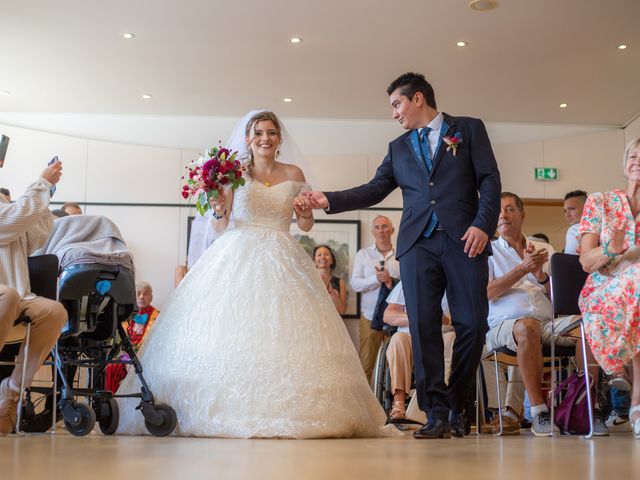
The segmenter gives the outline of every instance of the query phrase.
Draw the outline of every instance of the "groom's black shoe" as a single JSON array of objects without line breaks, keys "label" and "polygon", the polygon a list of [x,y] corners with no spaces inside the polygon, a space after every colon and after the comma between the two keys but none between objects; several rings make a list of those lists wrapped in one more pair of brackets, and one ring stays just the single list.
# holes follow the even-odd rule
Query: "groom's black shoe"
[{"label": "groom's black shoe", "polygon": [[450,424],[449,421],[441,419],[434,418],[428,420],[424,426],[414,432],[414,437],[417,439],[427,439],[450,438],[451,434]]},{"label": "groom's black shoe", "polygon": [[465,433],[465,429],[464,420],[462,413],[454,413],[453,410],[450,414],[449,419],[450,424],[451,436],[460,438],[464,437]]}]

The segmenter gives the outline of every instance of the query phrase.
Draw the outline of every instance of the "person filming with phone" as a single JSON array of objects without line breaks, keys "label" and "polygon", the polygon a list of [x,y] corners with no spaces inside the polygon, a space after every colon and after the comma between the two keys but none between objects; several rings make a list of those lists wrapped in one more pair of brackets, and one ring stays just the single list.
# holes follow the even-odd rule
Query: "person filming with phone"
[{"label": "person filming with phone", "polygon": [[[54,218],[49,209],[50,197],[62,174],[62,163],[55,159],[46,167],[35,182],[28,186],[24,194],[11,203],[4,195],[0,194],[0,351],[8,339],[12,339],[16,333],[14,322],[23,313],[29,316],[32,321],[25,379],[25,385],[29,386],[36,372],[58,339],[61,330],[67,319],[66,309],[59,302],[31,294],[27,259],[30,254],[45,243],[51,232]],[[11,376],[0,381],[0,436],[13,432],[16,423],[19,391],[23,366],[18,362]],[[22,342],[18,358],[19,362],[23,359],[25,342]]]},{"label": "person filming with phone", "polygon": [[372,234],[375,241],[372,246],[359,250],[356,255],[350,283],[353,290],[361,293],[361,315],[359,323],[359,357],[368,380],[370,381],[373,371],[378,350],[383,339],[383,332],[372,329],[371,324],[380,289],[384,284],[390,291],[393,287],[393,280],[400,278],[399,262],[395,258],[395,252],[391,240],[394,230],[391,220],[387,216],[379,215],[373,219]]}]

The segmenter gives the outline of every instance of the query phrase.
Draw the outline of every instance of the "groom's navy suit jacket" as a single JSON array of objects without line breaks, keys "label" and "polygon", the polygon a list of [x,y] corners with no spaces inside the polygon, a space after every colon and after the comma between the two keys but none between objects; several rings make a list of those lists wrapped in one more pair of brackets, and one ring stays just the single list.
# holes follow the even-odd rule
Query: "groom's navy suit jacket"
[{"label": "groom's navy suit jacket", "polygon": [[[484,125],[479,119],[454,117],[444,114],[445,136],[463,138],[455,154],[441,138],[429,172],[412,142],[412,132],[407,132],[390,143],[387,154],[370,183],[341,192],[326,192],[330,213],[365,208],[378,203],[398,186],[403,190],[403,213],[399,229],[396,254],[399,259],[414,352],[416,385],[420,408],[432,417],[447,420],[450,411],[457,413],[462,411],[466,395],[473,380],[481,354],[487,327],[488,304],[487,297],[488,267],[486,253],[491,253],[489,241],[483,254],[470,258],[463,251],[464,243],[461,239],[470,226],[478,227],[491,237],[496,228],[499,214],[501,188],[499,172]],[[451,376],[448,385],[444,382],[443,347],[441,333],[441,301],[446,289],[456,335]],[[425,238],[424,233],[433,211],[437,214],[440,228]]]},{"label": "groom's navy suit jacket", "polygon": [[[464,243],[460,240],[469,226],[478,227],[491,237],[496,229],[500,206],[501,183],[499,173],[484,124],[481,120],[467,117],[454,117],[444,114],[444,122],[449,126],[445,136],[453,137],[455,133],[460,133],[463,141],[454,155],[452,150],[447,151],[447,145],[442,139],[433,160],[433,165],[430,175],[423,161],[417,154],[412,145],[409,131],[392,141],[389,145],[387,154],[372,180],[366,184],[340,192],[325,192],[329,202],[329,213],[338,213],[349,210],[361,209],[377,204],[397,187],[401,187],[403,198],[403,212],[398,235],[396,254],[398,259],[411,248],[424,232],[432,210],[436,212],[440,224],[452,240]],[[485,250],[490,252],[490,241]]]}]

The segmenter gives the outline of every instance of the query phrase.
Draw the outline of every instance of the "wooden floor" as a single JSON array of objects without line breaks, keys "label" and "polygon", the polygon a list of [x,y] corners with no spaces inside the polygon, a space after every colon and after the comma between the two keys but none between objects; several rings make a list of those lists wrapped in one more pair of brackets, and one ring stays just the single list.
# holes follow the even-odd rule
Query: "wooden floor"
[{"label": "wooden floor", "polygon": [[415,440],[410,436],[381,439],[322,440],[239,440],[190,438],[107,437],[95,432],[81,439],[62,432],[54,435],[0,437],[0,479],[107,479],[120,480],[153,478],[187,480],[199,478],[226,479],[439,479],[533,479],[540,480],[563,479],[593,479],[616,480],[640,479],[640,440],[635,440],[627,433],[587,440],[578,437],[538,438],[528,434],[501,438],[486,436],[444,440]]}]

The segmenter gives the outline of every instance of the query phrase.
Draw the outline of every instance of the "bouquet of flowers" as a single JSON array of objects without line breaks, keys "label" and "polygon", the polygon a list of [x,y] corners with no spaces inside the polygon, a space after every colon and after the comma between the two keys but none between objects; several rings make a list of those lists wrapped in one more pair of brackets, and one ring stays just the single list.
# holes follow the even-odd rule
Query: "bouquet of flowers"
[{"label": "bouquet of flowers", "polygon": [[241,162],[236,159],[237,153],[221,146],[207,150],[199,159],[186,167],[188,173],[181,178],[186,181],[182,190],[182,195],[185,199],[192,197],[196,199],[196,209],[202,215],[211,208],[209,203],[210,199],[216,200],[226,187],[235,190],[246,183],[242,175],[242,169]]}]

